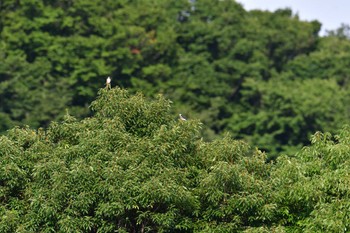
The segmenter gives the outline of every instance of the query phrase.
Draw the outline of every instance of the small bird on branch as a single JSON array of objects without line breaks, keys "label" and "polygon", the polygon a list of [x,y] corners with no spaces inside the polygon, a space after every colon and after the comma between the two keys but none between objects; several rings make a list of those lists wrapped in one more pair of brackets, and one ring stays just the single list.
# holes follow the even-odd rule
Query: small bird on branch
[{"label": "small bird on branch", "polygon": [[111,79],[108,75],[108,78],[106,80],[106,87],[107,89],[111,89]]},{"label": "small bird on branch", "polygon": [[187,120],[186,118],[181,115],[183,114],[179,114],[179,116],[180,120],[184,121],[188,121]]}]

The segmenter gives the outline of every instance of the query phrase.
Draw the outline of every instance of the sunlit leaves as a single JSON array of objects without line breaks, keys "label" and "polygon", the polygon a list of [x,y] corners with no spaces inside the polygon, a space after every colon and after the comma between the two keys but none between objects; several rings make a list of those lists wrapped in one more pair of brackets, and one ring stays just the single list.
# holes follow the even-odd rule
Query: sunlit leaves
[{"label": "sunlit leaves", "polygon": [[266,163],[266,154],[241,141],[234,140],[228,135],[212,142],[204,142],[200,137],[201,124],[196,120],[181,121],[170,113],[170,102],[162,97],[151,101],[140,94],[131,95],[126,89],[101,89],[98,99],[91,105],[96,115],[79,121],[67,113],[63,122],[53,122],[46,131],[42,129],[16,128],[0,138],[1,169],[0,173],[1,231],[14,231],[110,232],[149,231],[167,232],[171,231],[186,232],[198,231],[209,232],[283,232],[287,229],[297,231],[345,231],[348,227],[349,189],[350,181],[348,157],[349,128],[345,127],[335,136],[329,133],[316,132],[311,139],[311,145],[302,149],[294,157],[280,156],[273,164]]}]

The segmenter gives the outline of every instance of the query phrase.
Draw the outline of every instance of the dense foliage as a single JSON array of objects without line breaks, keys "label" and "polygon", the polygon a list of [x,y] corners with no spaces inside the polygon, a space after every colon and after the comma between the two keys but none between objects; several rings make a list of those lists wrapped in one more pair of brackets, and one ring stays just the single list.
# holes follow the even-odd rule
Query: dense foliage
[{"label": "dense foliage", "polygon": [[[130,0],[57,0],[1,0],[0,5],[0,133],[0,210],[0,232],[270,232],[348,232],[350,225],[350,148],[350,126],[336,131],[348,122],[350,111],[349,79],[350,55],[349,26],[344,25],[324,38],[318,36],[320,23],[301,21],[289,8],[273,12],[245,11],[241,5],[232,0]],[[99,89],[110,75],[113,88]],[[179,111],[187,117],[187,121],[178,119]]]},{"label": "dense foliage", "polygon": [[211,140],[228,131],[237,138],[242,138],[275,155],[281,150],[292,154],[309,141],[309,136],[317,130],[333,131],[349,119],[349,85],[348,78],[350,58],[350,43],[348,39],[348,28],[344,26],[326,37],[318,37],[319,23],[302,21],[288,9],[273,12],[245,11],[241,5],[232,0],[166,0],[123,1],[105,0],[61,0],[57,1],[37,0],[1,0],[0,7],[0,132],[21,124],[27,124],[33,127],[46,127],[50,121],[62,119],[65,108],[78,117],[88,116],[87,106],[93,99],[107,76],[111,76],[115,85],[127,87],[134,92],[141,90],[149,98],[161,93],[174,102],[174,112],[181,112],[204,123],[203,131],[206,140]]},{"label": "dense foliage", "polygon": [[200,136],[201,122],[194,120],[182,121],[170,112],[170,102],[161,96],[154,100],[149,100],[141,94],[132,95],[126,89],[100,89],[98,99],[92,103],[93,116],[79,121],[67,113],[63,122],[52,122],[46,131],[41,129],[15,128],[9,131],[7,136],[0,136],[0,232],[215,232],[346,232],[349,227],[350,190],[349,159],[350,128],[344,128],[339,135],[316,133],[312,138],[312,145],[304,148],[294,157],[280,156],[274,164],[267,163],[265,154],[241,141],[232,140],[230,136],[210,142],[203,141]]}]

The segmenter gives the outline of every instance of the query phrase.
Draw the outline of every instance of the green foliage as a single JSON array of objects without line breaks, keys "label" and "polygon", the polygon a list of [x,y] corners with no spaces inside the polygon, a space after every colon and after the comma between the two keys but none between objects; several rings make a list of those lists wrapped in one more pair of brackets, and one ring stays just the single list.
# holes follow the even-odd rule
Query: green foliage
[{"label": "green foliage", "polygon": [[[0,130],[4,135],[0,137],[0,232],[320,232],[347,232],[349,228],[349,127],[345,127],[335,135],[336,130],[349,120],[349,28],[345,25],[323,37],[318,37],[319,22],[303,22],[289,9],[281,9],[274,12],[256,11],[247,12],[236,1],[188,0],[150,0],[140,1],[86,0],[68,1],[24,0],[18,1],[5,0],[0,3]],[[112,89],[101,89],[95,102],[96,91],[103,85],[107,76],[112,76]],[[179,111],[191,119],[201,119],[184,121],[176,119]],[[92,100],[91,113],[87,107]],[[232,133],[222,137],[225,131]],[[266,162],[275,157],[272,164]],[[232,140],[233,137],[247,142]],[[118,87],[128,87],[129,91]]]},{"label": "green foliage", "polygon": [[277,154],[276,150],[279,151],[286,151],[292,154],[298,151],[298,146],[306,145],[312,132],[322,129],[332,130],[341,127],[346,120],[349,119],[349,113],[344,107],[349,101],[349,96],[347,92],[337,84],[335,80],[321,80],[317,79],[297,80],[291,80],[289,78],[278,77],[270,80],[264,85],[251,79],[244,84],[247,90],[245,95],[248,100],[258,95],[260,99],[258,108],[251,110],[254,114],[248,111],[240,112],[232,116],[228,128],[240,135],[245,135],[245,138],[252,142],[257,143],[272,153]]},{"label": "green foliage", "polygon": [[192,232],[346,232],[349,227],[349,217],[347,213],[349,206],[349,154],[350,130],[346,126],[335,136],[318,132],[312,136],[311,145],[302,149],[294,157],[280,156],[275,163],[266,163],[267,156],[258,149],[253,149],[246,143],[232,139],[229,135],[211,142],[203,141],[200,134],[202,124],[196,120],[182,121],[172,114],[170,101],[161,96],[151,101],[140,93],[134,95],[124,89],[117,88],[100,90],[97,99],[91,105],[94,115],[79,121],[67,113],[62,122],[52,122],[47,129],[14,128],[5,136],[0,136],[0,214],[0,232]]},{"label": "green foliage", "polygon": [[191,118],[200,119],[203,123],[203,137],[208,141],[216,139],[228,131],[233,135],[269,152],[269,156],[277,156],[280,152],[292,154],[308,143],[309,136],[318,130],[334,133],[336,128],[348,122],[348,99],[349,47],[348,28],[345,24],[327,36],[319,38],[318,33],[321,25],[316,21],[304,22],[290,9],[280,9],[274,12],[260,11],[245,11],[241,5],[231,0],[199,0],[195,1],[179,0],[150,0],[138,1],[86,0],[68,1],[26,0],[16,1],[4,0],[0,6],[0,132],[18,125],[29,125],[34,128],[47,126],[53,120],[62,120],[65,108],[79,118],[90,115],[87,106],[95,97],[97,91],[104,83],[106,76],[112,76],[112,86],[127,87],[133,94],[141,90],[145,96],[153,98],[160,93],[174,102],[173,113],[180,112]]},{"label": "green foliage", "polygon": [[318,132],[312,136],[312,145],[303,149],[298,153],[296,158],[289,158],[285,156],[278,158],[276,170],[271,173],[271,176],[278,177],[275,184],[277,192],[274,193],[282,210],[280,214],[284,215],[285,220],[288,225],[294,225],[299,231],[308,232],[346,232],[349,227],[349,217],[346,210],[349,206],[349,177],[348,173],[349,167],[349,127],[344,127],[337,136],[332,136],[331,134]]}]

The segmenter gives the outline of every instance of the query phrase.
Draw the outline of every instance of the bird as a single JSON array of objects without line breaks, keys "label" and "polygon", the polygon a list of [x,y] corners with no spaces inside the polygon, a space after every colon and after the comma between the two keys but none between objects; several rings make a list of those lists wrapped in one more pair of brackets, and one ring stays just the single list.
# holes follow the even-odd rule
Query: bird
[{"label": "bird", "polygon": [[180,120],[184,121],[188,120],[181,115],[183,114],[179,114],[179,116]]},{"label": "bird", "polygon": [[106,86],[107,90],[109,88],[111,88],[111,78],[108,76],[106,80]]}]

